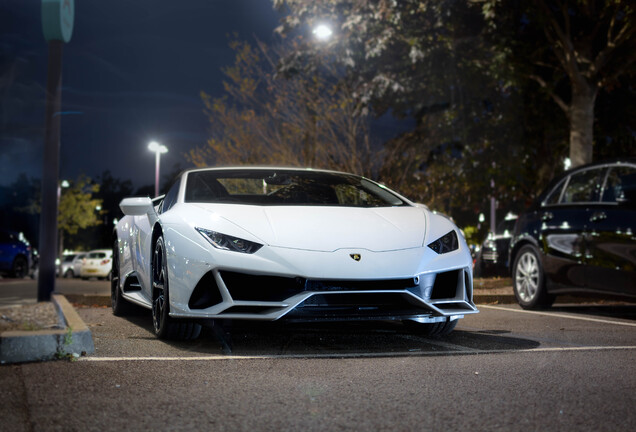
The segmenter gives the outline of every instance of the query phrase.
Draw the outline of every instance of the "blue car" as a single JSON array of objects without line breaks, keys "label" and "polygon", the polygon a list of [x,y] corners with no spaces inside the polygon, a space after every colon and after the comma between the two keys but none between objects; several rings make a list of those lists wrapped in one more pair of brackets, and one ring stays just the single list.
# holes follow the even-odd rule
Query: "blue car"
[{"label": "blue car", "polygon": [[31,246],[21,233],[5,230],[0,230],[0,273],[18,278],[22,278],[28,275],[31,264]]}]

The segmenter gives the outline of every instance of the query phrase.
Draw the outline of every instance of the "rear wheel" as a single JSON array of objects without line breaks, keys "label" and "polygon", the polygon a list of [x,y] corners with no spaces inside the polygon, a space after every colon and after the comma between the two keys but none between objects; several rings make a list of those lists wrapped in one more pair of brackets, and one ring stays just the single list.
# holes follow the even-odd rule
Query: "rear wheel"
[{"label": "rear wheel", "polygon": [[153,253],[152,264],[152,284],[153,292],[152,313],[154,330],[157,337],[164,339],[190,340],[198,337],[201,331],[201,325],[192,321],[183,319],[175,319],[169,316],[169,289],[168,270],[165,245],[163,237],[160,236],[156,241]]},{"label": "rear wheel", "polygon": [[123,298],[120,286],[120,263],[118,246],[118,242],[116,239],[113,246],[113,257],[111,275],[111,303],[113,314],[117,316],[126,316],[130,310],[131,304],[129,303]]},{"label": "rear wheel", "polygon": [[526,245],[521,248],[514,261],[512,272],[514,294],[519,304],[525,309],[533,309],[551,306],[554,301],[554,296],[549,295],[546,291],[544,273],[538,252],[534,246]]}]

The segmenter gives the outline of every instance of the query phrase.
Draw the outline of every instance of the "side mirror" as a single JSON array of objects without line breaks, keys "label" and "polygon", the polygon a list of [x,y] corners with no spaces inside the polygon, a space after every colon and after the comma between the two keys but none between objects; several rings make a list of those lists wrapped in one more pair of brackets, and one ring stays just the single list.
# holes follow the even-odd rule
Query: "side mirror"
[{"label": "side mirror", "polygon": [[150,214],[154,213],[154,208],[152,200],[147,197],[142,198],[126,198],[121,201],[119,206],[122,211],[124,215],[133,216],[138,216]]}]

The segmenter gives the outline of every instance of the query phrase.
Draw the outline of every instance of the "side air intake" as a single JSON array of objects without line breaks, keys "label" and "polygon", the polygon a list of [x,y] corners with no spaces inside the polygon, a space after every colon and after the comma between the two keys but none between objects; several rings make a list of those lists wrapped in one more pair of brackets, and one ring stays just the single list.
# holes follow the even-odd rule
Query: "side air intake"
[{"label": "side air intake", "polygon": [[210,271],[204,275],[194,289],[187,306],[191,309],[205,309],[220,303],[222,302],[222,298],[212,271]]}]

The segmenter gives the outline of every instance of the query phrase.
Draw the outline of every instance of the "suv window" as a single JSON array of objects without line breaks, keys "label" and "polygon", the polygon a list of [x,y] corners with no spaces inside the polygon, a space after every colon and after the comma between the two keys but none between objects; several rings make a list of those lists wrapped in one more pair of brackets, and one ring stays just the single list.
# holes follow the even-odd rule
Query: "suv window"
[{"label": "suv window", "polygon": [[581,203],[598,202],[600,199],[600,192],[602,185],[603,179],[602,175],[605,171],[604,167],[600,169],[591,169],[576,173],[571,175],[567,184],[560,202],[561,204],[574,203]]},{"label": "suv window", "polygon": [[561,197],[561,192],[562,192],[565,181],[561,181],[550,193],[544,201],[543,204],[546,205],[554,205],[558,204]]},{"label": "suv window", "polygon": [[602,202],[620,202],[624,201],[636,191],[636,168],[627,166],[620,166],[611,168],[607,178],[602,197]]}]

